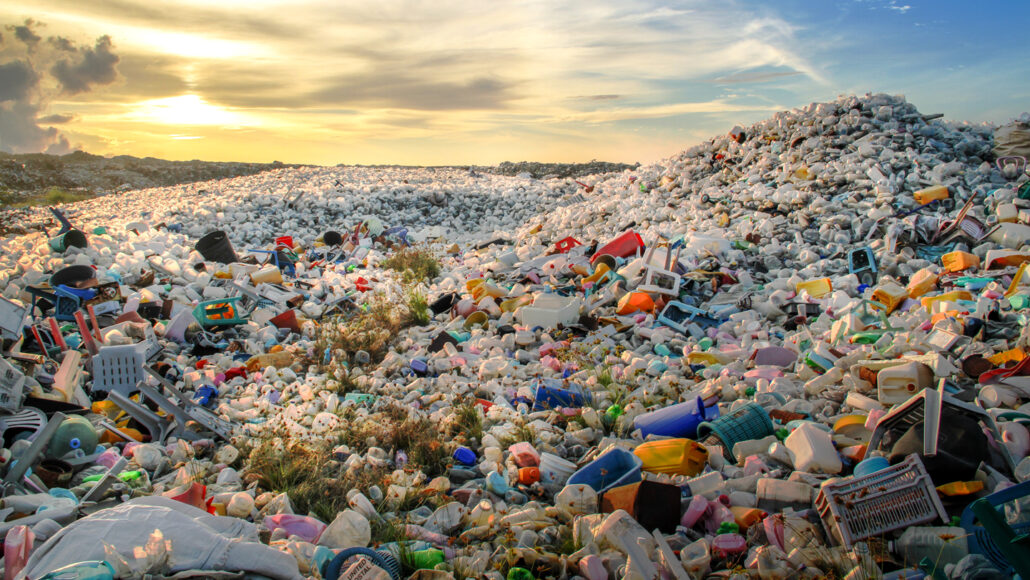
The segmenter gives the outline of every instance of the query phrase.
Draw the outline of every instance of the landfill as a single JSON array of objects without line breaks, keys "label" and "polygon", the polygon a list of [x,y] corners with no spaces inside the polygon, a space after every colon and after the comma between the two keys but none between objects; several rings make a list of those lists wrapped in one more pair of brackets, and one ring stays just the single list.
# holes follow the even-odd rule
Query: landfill
[{"label": "landfill", "polygon": [[871,94],[815,103],[715,137],[659,163],[586,176],[498,175],[481,168],[299,167],[222,180],[133,191],[53,208],[22,209],[27,233],[0,240],[0,473],[4,578],[530,579],[847,578],[1030,578],[1030,182],[1024,153],[995,150],[995,126],[957,123],[921,113],[901,96]]}]

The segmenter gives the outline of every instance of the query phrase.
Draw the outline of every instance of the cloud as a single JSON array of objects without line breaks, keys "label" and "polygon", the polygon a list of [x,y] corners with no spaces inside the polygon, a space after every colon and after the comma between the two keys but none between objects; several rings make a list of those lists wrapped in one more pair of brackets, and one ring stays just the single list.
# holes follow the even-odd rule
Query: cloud
[{"label": "cloud", "polygon": [[512,91],[513,85],[497,79],[481,77],[465,81],[448,82],[399,73],[395,75],[365,74],[342,78],[311,95],[315,102],[373,108],[395,108],[415,110],[451,110],[504,109],[516,96]]},{"label": "cloud", "polygon": [[19,153],[38,152],[65,154],[75,149],[66,136],[53,126],[72,122],[76,117],[68,114],[47,114],[50,103],[57,93],[68,95],[85,93],[100,85],[110,84],[118,78],[116,66],[120,58],[113,52],[110,38],[104,35],[97,40],[95,46],[78,48],[71,40],[60,36],[50,37],[44,45],[41,38],[34,30],[45,25],[29,18],[21,25],[5,26],[21,44],[5,44],[0,52],[0,151]]},{"label": "cloud", "polygon": [[9,25],[5,28],[14,32],[15,38],[25,44],[28,48],[30,52],[34,51],[37,46],[43,38],[34,32],[33,28],[42,25],[32,19],[26,19],[22,25]]},{"label": "cloud", "polygon": [[570,100],[589,101],[607,101],[618,100],[622,98],[622,95],[616,94],[597,94],[593,95],[581,95],[569,97]]},{"label": "cloud", "polygon": [[766,72],[758,71],[753,71],[737,73],[723,76],[707,81],[716,84],[735,84],[758,83],[766,82],[782,78],[803,75],[800,71],[793,70],[791,71],[770,71]]},{"label": "cloud", "polygon": [[118,77],[116,66],[119,61],[119,56],[111,52],[112,44],[110,37],[105,35],[97,39],[95,47],[82,49],[79,53],[78,63],[64,58],[54,64],[50,72],[60,83],[63,93],[73,95],[89,91],[93,85],[103,85],[113,83]]}]

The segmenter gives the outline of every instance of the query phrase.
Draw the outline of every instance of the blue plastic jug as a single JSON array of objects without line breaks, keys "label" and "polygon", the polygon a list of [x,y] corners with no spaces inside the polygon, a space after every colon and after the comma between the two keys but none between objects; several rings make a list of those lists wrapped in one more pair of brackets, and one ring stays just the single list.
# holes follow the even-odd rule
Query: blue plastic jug
[{"label": "blue plastic jug", "polygon": [[649,435],[677,438],[686,438],[695,439],[697,435],[697,429],[701,422],[713,420],[719,416],[718,406],[705,407],[701,396],[693,401],[688,401],[639,415],[634,419],[634,427],[641,430],[641,435],[645,438]]}]

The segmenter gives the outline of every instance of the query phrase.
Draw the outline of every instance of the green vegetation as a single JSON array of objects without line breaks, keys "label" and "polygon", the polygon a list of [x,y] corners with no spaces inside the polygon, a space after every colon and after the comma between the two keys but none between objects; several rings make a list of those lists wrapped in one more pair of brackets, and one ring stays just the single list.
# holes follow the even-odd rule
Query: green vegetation
[{"label": "green vegetation", "polygon": [[10,192],[0,192],[0,208],[7,209],[23,208],[50,205],[64,204],[93,199],[91,194],[73,192],[57,187],[52,187],[44,193],[21,195]]},{"label": "green vegetation", "polygon": [[401,273],[402,280],[407,283],[431,280],[439,276],[441,269],[440,263],[432,253],[427,248],[405,248],[398,251],[388,259],[382,262],[381,266]]},{"label": "green vegetation", "polygon": [[431,317],[428,302],[425,293],[419,288],[408,288],[406,291],[408,313],[411,323],[418,326],[424,326],[428,324]]}]

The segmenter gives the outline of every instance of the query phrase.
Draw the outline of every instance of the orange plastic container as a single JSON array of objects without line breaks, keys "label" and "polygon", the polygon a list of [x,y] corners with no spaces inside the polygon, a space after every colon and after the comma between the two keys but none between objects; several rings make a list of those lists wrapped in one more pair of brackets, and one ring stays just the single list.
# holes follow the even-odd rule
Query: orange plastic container
[{"label": "orange plastic container", "polygon": [[527,485],[531,485],[536,482],[540,481],[540,471],[538,467],[523,467],[518,470],[518,479],[520,484]]},{"label": "orange plastic container", "polygon": [[915,299],[929,292],[935,288],[940,277],[928,268],[924,268],[913,275],[907,287],[909,297]]},{"label": "orange plastic container", "polygon": [[652,312],[655,308],[655,304],[652,298],[647,294],[643,292],[630,292],[623,296],[618,302],[617,315],[626,315],[638,312]]},{"label": "orange plastic container", "polygon": [[730,506],[730,510],[734,517],[734,521],[740,527],[741,531],[745,531],[753,525],[765,518],[768,514],[760,509],[743,506]]},{"label": "orange plastic container", "polygon": [[833,287],[830,278],[821,278],[813,280],[801,282],[797,284],[796,291],[799,295],[802,291],[806,291],[810,296],[817,299],[822,297],[833,291]]},{"label": "orange plastic container", "polygon": [[928,204],[933,201],[945,199],[949,198],[949,192],[947,187],[942,185],[936,185],[925,189],[917,191],[913,194],[915,200],[922,205]]},{"label": "orange plastic container", "polygon": [[703,470],[708,458],[708,453],[705,447],[690,439],[684,438],[677,438],[645,442],[634,449],[634,454],[643,461],[642,469],[649,472],[676,475],[696,476]]},{"label": "orange plastic container", "polygon": [[950,272],[960,272],[967,269],[979,267],[980,263],[979,257],[970,253],[961,251],[955,251],[943,255],[941,258],[943,267]]}]

